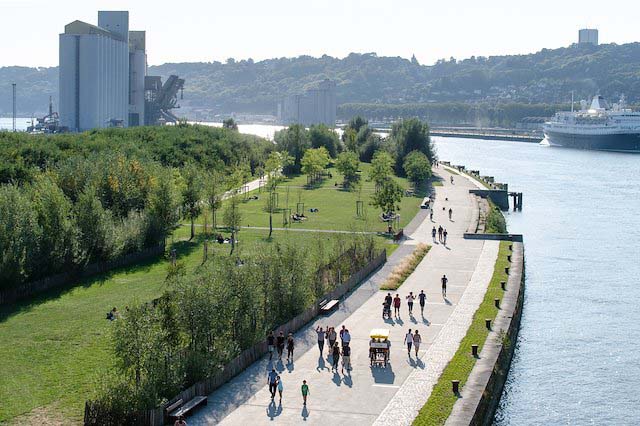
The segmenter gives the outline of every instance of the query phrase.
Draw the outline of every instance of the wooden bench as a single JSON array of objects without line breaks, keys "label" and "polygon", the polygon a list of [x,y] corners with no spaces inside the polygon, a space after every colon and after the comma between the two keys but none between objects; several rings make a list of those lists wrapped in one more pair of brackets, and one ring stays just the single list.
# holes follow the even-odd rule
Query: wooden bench
[{"label": "wooden bench", "polygon": [[395,242],[399,241],[404,235],[403,229],[401,229],[393,236],[394,242]]},{"label": "wooden bench", "polygon": [[320,307],[320,313],[325,314],[327,314],[335,310],[339,307],[339,300],[333,299],[335,300],[325,300],[321,301],[319,305]]},{"label": "wooden bench", "polygon": [[177,419],[182,416],[186,416],[193,410],[201,404],[206,405],[207,403],[207,396],[197,396],[192,399],[184,404],[182,398],[167,407],[165,409],[168,414],[169,419],[173,420]]}]

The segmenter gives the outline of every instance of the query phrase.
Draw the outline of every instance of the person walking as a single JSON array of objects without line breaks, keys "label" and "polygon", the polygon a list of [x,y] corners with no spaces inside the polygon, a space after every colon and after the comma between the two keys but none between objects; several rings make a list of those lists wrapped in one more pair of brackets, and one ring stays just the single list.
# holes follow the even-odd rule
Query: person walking
[{"label": "person walking", "polygon": [[310,394],[309,390],[309,386],[307,384],[306,380],[303,380],[303,383],[301,387],[301,391],[303,399],[303,405],[305,405],[306,407],[307,402],[307,398]]},{"label": "person walking", "polygon": [[432,234],[432,238],[433,242],[435,242],[436,236],[437,231],[435,226],[433,226],[431,233]]},{"label": "person walking", "polygon": [[269,355],[269,361],[271,361],[275,350],[275,337],[273,331],[270,331],[267,336],[267,343]]},{"label": "person walking", "polygon": [[342,325],[340,330],[339,332],[339,336],[342,343],[343,341],[343,336],[346,329],[345,325]]},{"label": "person walking", "polygon": [[348,373],[351,369],[350,356],[351,349],[349,345],[347,344],[342,347],[342,374],[345,374],[344,373],[345,367]]},{"label": "person walking", "polygon": [[385,303],[389,305],[389,307],[391,307],[393,300],[393,298],[389,292],[385,297]]},{"label": "person walking", "polygon": [[277,390],[279,395],[279,399],[280,403],[282,402],[283,386],[282,379],[278,374],[277,379]]},{"label": "person walking", "polygon": [[443,228],[444,227],[440,226],[438,228],[438,238],[439,242],[442,242],[442,238]]},{"label": "person walking", "polygon": [[413,336],[412,331],[410,328],[408,332],[405,336],[405,344],[407,345],[407,349],[409,357],[411,356],[411,349],[413,342]]},{"label": "person walking", "polygon": [[318,326],[316,329],[319,350],[320,352],[321,357],[322,355],[325,342],[325,332],[321,326]]},{"label": "person walking", "polygon": [[349,346],[351,340],[351,336],[349,330],[345,328],[344,332],[342,336],[342,346],[345,347]]},{"label": "person walking", "polygon": [[421,316],[424,317],[424,309],[426,302],[426,295],[424,292],[424,290],[421,290],[421,292],[418,296],[419,302],[421,309]]},{"label": "person walking", "polygon": [[448,212],[449,216],[449,220],[451,221],[452,217],[452,212],[453,214],[452,208],[449,208]]},{"label": "person walking", "polygon": [[332,370],[335,370],[337,373],[339,363],[340,353],[340,348],[337,342],[336,342],[333,347],[332,356]]},{"label": "person walking", "polygon": [[448,231],[447,233],[446,227],[443,231],[443,244],[446,246]]},{"label": "person walking", "polygon": [[409,315],[412,315],[412,311],[414,302],[416,298],[411,291],[406,297],[407,303],[408,305]]},{"label": "person walking", "polygon": [[442,294],[446,299],[447,293],[447,289],[448,277],[447,279],[446,275],[443,275],[441,279],[442,287]]},{"label": "person walking", "polygon": [[277,379],[278,375],[274,367],[268,374],[268,379],[269,391],[271,394],[271,399],[273,400],[275,396],[276,392],[277,384]]},{"label": "person walking", "polygon": [[286,340],[283,332],[281,331],[280,331],[276,339],[278,355],[281,361],[285,345],[285,340]]},{"label": "person walking", "polygon": [[289,333],[287,340],[287,361],[293,361],[294,347],[294,341],[293,334]]},{"label": "person walking", "polygon": [[454,179],[452,175],[450,178],[451,185],[452,184],[454,183]]},{"label": "person walking", "polygon": [[434,222],[433,221],[433,218],[434,212],[432,207],[430,210],[430,221]]},{"label": "person walking", "polygon": [[418,331],[419,330],[415,330],[415,332],[413,336],[413,344],[415,352],[416,358],[418,357],[419,348],[421,343],[421,336]]},{"label": "person walking", "polygon": [[328,337],[330,351],[334,346],[337,339],[337,334],[334,327],[331,327],[327,330],[329,330],[327,337]]},{"label": "person walking", "polygon": [[398,294],[397,293],[395,297],[393,300],[394,310],[394,314],[397,319],[400,315],[400,312],[401,300]]}]

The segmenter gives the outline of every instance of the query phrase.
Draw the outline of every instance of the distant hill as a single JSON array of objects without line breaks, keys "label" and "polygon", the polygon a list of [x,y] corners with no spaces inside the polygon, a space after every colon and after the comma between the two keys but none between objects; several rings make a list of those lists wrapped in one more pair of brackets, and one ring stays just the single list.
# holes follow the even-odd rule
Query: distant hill
[{"label": "distant hill", "polygon": [[[165,76],[175,73],[186,79],[183,105],[186,113],[201,109],[204,114],[239,112],[275,114],[277,101],[287,94],[299,92],[325,78],[337,80],[337,104],[424,104],[436,102],[477,103],[492,105],[514,103],[558,104],[567,102],[573,89],[577,99],[588,98],[597,93],[615,101],[623,92],[631,102],[640,103],[640,42],[622,45],[578,45],[552,50],[546,49],[533,54],[509,56],[473,57],[463,60],[441,60],[431,66],[420,65],[417,61],[394,57],[380,57],[372,53],[352,54],[342,59],[326,56],[315,58],[307,56],[273,59],[256,62],[250,60],[206,63],[176,63],[150,67],[149,73]],[[0,114],[8,114],[11,110],[10,82],[18,82],[18,110],[25,113],[46,111],[49,94],[57,98],[57,68],[44,68],[0,67]]]}]

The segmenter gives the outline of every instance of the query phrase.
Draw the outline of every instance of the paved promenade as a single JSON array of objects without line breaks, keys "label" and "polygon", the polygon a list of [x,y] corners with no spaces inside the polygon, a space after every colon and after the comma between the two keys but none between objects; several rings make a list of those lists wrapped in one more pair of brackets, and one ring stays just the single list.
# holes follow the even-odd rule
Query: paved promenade
[{"label": "paved promenade", "polygon": [[[409,425],[430,394],[433,385],[455,352],[471,321],[473,314],[481,301],[492,274],[499,243],[495,241],[463,240],[463,234],[471,221],[473,198],[467,193],[475,185],[463,176],[454,176],[455,184],[449,184],[450,174],[442,168],[434,170],[442,176],[444,185],[436,188],[437,196],[434,209],[434,222],[430,221],[426,211],[422,209],[405,230],[408,238],[390,257],[387,264],[365,282],[340,305],[340,309],[329,316],[320,318],[296,334],[296,355],[293,363],[275,361],[272,365],[266,356],[210,396],[208,404],[189,419],[189,425],[212,424],[242,425],[253,424],[300,424],[304,422],[313,424],[340,423],[359,425],[381,424],[388,425]],[[403,299],[400,319],[383,320],[381,314],[384,295],[378,288],[388,274],[420,241],[432,244],[432,249],[398,292]],[[320,356],[316,343],[315,325],[340,327],[343,323],[350,330],[352,337],[352,371],[345,375],[331,372],[331,364],[325,348],[324,356]],[[369,331],[373,328],[388,328],[391,332],[391,364],[386,368],[369,368],[368,350]],[[283,400],[272,403],[266,384],[266,373],[273,365],[280,373],[284,387]],[[418,329],[423,339],[418,358],[408,355],[402,339],[409,328]],[[412,317],[403,298],[412,290],[416,295],[421,289],[428,295],[424,318],[420,314],[419,304],[415,303]],[[449,232],[447,247],[431,241],[431,228],[442,224]],[[310,390],[308,405],[303,407],[300,392],[301,380],[307,380]],[[441,295],[440,277],[445,273],[449,279],[447,298]],[[453,221],[449,221],[447,212],[450,206],[453,210]]]}]

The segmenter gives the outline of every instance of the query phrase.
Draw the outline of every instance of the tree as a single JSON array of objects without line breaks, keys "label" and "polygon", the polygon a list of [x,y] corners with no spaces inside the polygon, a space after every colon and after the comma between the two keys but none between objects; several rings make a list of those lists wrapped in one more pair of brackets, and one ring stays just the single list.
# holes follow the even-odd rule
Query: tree
[{"label": "tree", "polygon": [[429,134],[429,126],[418,119],[413,118],[406,120],[401,120],[393,125],[390,137],[396,147],[396,163],[395,168],[397,173],[400,175],[404,173],[403,164],[406,156],[413,151],[419,151],[426,155],[430,163],[435,159],[434,150]]},{"label": "tree", "polygon": [[238,126],[234,119],[233,118],[230,118],[223,120],[223,128],[235,131],[238,131]]},{"label": "tree", "polygon": [[62,191],[54,182],[49,175],[43,175],[38,178],[31,192],[34,210],[37,216],[38,223],[42,233],[39,242],[40,253],[39,258],[39,272],[46,274],[56,272],[61,269],[73,265],[76,253],[77,231],[72,204]]},{"label": "tree", "polygon": [[239,209],[239,204],[240,202],[236,193],[228,199],[228,203],[224,213],[224,217],[223,217],[225,225],[230,229],[231,233],[231,253],[233,253],[235,245],[235,240],[238,233],[240,229],[240,224],[242,219],[242,215]]},{"label": "tree", "polygon": [[293,158],[293,162],[285,167],[283,171],[286,175],[300,173],[302,167],[301,162],[304,155],[305,151],[311,147],[307,130],[302,125],[295,124],[278,132],[277,131],[274,137],[278,151],[283,151]]},{"label": "tree", "polygon": [[282,172],[283,169],[293,162],[293,158],[284,152],[277,152],[273,151],[269,156],[265,164],[265,170],[267,174],[267,190],[269,194],[267,202],[267,208],[269,212],[269,234],[268,238],[271,238],[273,230],[273,222],[274,200],[274,194],[276,194],[278,185],[283,181]]},{"label": "tree", "polygon": [[359,161],[358,156],[355,152],[347,151],[340,154],[337,159],[335,165],[337,169],[344,177],[344,186],[349,187],[351,183],[356,181],[359,177],[358,175]]},{"label": "tree", "polygon": [[407,155],[403,164],[403,168],[409,180],[413,183],[415,188],[425,180],[431,176],[431,164],[426,155],[419,151],[413,151]]},{"label": "tree", "polygon": [[95,188],[88,186],[80,195],[77,202],[74,207],[76,224],[78,231],[78,248],[80,252],[80,257],[84,262],[88,263],[95,260],[104,260],[109,259],[114,249],[114,234],[112,218],[110,212],[104,209],[100,201],[95,194]]},{"label": "tree", "polygon": [[373,157],[369,171],[369,180],[375,183],[376,191],[381,187],[383,183],[393,176],[393,160],[390,154],[384,151],[377,151]]},{"label": "tree", "polygon": [[[379,190],[372,195],[372,200],[370,204],[381,209],[384,215],[391,217],[394,213],[400,209],[399,203],[401,202],[403,194],[403,189],[394,179],[387,179],[381,186]],[[392,227],[389,221],[389,233]]]},{"label": "tree", "polygon": [[330,129],[324,124],[310,126],[309,137],[312,148],[318,148],[323,147],[327,149],[328,153],[331,158],[336,158],[340,148],[340,143],[338,135],[334,130]]},{"label": "tree", "polygon": [[162,241],[178,224],[180,219],[179,214],[179,210],[182,203],[181,195],[178,190],[172,170],[163,171],[159,171],[156,183],[151,191],[147,208],[148,208],[154,235],[155,241]]},{"label": "tree", "polygon": [[200,214],[202,209],[201,205],[202,191],[203,187],[202,174],[198,167],[192,164],[189,164],[183,169],[182,174],[184,181],[184,185],[182,193],[183,211],[185,217],[189,218],[191,223],[191,228],[190,241],[195,237],[195,220]]},{"label": "tree", "polygon": [[301,169],[303,173],[307,175],[311,184],[315,183],[320,178],[320,174],[329,163],[330,159],[327,150],[323,147],[315,149],[308,149],[301,160]]},{"label": "tree", "polygon": [[216,211],[218,211],[222,204],[223,197],[225,193],[225,178],[223,174],[215,170],[214,170],[207,174],[207,180],[205,186],[205,192],[208,205],[211,210],[212,218],[212,226],[215,232],[217,225]]}]

